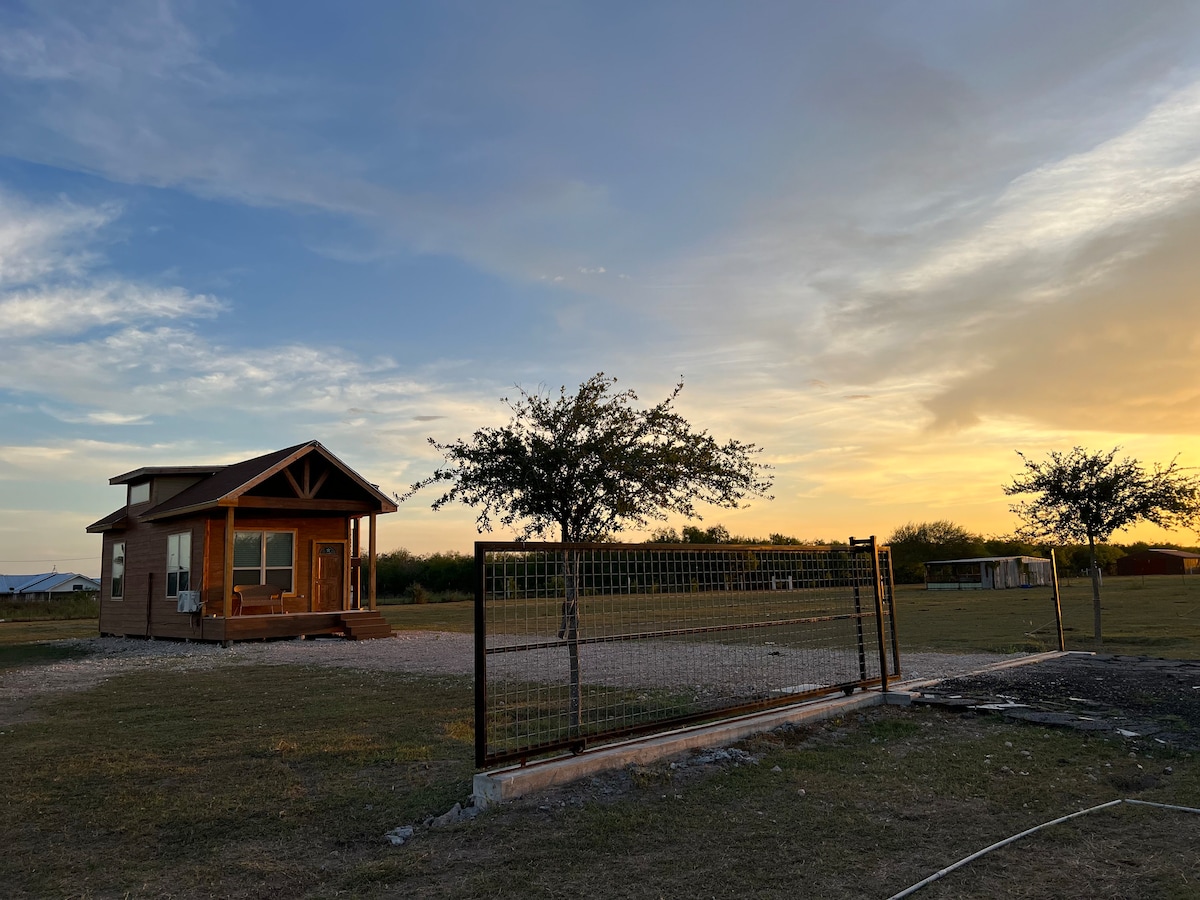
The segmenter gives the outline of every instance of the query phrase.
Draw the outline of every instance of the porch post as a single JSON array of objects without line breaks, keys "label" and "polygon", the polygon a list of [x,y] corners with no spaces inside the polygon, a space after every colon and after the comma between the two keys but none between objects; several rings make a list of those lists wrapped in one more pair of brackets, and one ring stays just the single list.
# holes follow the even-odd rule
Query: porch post
[{"label": "porch post", "polygon": [[234,544],[234,524],[235,508],[231,506],[226,509],[224,560],[223,593],[223,614],[226,619],[232,617],[233,562]]},{"label": "porch post", "polygon": [[377,516],[374,512],[369,515],[369,579],[368,583],[369,599],[369,607],[372,611],[376,610],[376,534]]},{"label": "porch post", "polygon": [[351,586],[354,602],[354,608],[363,609],[362,584],[361,535],[361,517],[354,517],[352,528],[352,542],[351,557],[358,564],[353,566],[350,573],[351,579]]}]

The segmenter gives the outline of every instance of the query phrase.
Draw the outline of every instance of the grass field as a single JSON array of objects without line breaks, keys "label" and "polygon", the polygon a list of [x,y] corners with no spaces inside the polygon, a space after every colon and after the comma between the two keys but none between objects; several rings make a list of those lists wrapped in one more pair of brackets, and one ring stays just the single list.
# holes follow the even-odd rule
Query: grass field
[{"label": "grass field", "polygon": [[[185,673],[138,668],[81,692],[44,695],[0,723],[0,746],[9,764],[1,768],[0,896],[354,897],[757,896],[883,897],[996,840],[1061,814],[1123,796],[1200,806],[1200,763],[1193,755],[1111,739],[929,711],[877,709],[841,721],[764,736],[743,745],[759,763],[705,772],[659,765],[631,770],[487,813],[469,825],[434,832],[419,824],[469,794],[473,734],[471,679],[271,665]],[[1121,807],[1007,849],[921,892],[920,897],[1194,897],[1200,873],[1200,818]],[[897,595],[903,648],[953,650],[1005,649],[1052,640],[1050,593],[939,594],[904,588]],[[1109,650],[1150,655],[1200,656],[1200,591],[1179,579],[1109,579],[1104,607]],[[95,633],[95,621],[0,623],[0,667],[35,666],[86,652],[45,639]],[[388,607],[394,627],[470,631],[471,603]],[[1090,644],[1090,588],[1079,582],[1063,589],[1070,646]],[[394,849],[381,836],[405,824],[419,825],[414,842]]]},{"label": "grass field", "polygon": [[[1057,648],[1050,589],[966,592],[927,591],[921,586],[902,585],[897,587],[897,619],[902,651],[978,652],[1032,652]],[[1200,659],[1200,579],[1171,576],[1107,578],[1103,594],[1104,650],[1110,653]],[[469,602],[380,606],[380,610],[395,630],[432,630],[466,632],[473,631],[473,604]],[[1091,587],[1085,579],[1075,579],[1060,585],[1067,649],[1093,650]],[[0,622],[0,645],[72,637],[88,637],[97,634],[96,619],[81,619],[65,621]]]},{"label": "grass field", "polygon": [[[1001,837],[1070,811],[1121,796],[1184,803],[1200,801],[1200,765],[1190,756],[1158,750],[1130,752],[1124,742],[928,711],[877,709],[844,721],[763,736],[742,745],[759,763],[705,772],[659,764],[584,782],[575,788],[491,811],[470,824],[434,832],[419,825],[469,793],[471,681],[280,666],[221,668],[199,674],[141,671],[117,677],[83,693],[41,699],[32,721],[0,728],[7,766],[0,768],[1,821],[0,894],[7,897],[558,897],[795,897],[883,897]],[[921,894],[927,897],[1194,897],[1200,823],[1125,809],[1008,850]],[[399,849],[384,842],[383,833],[403,824],[418,824],[417,838]]]},{"label": "grass field", "polygon": [[[1051,589],[966,592],[927,591],[923,586],[897,587],[897,619],[902,651],[978,652],[1031,652],[1057,648]],[[1200,659],[1200,580],[1168,576],[1107,578],[1103,594],[1103,622],[1106,653]],[[473,631],[473,604],[468,602],[386,607],[383,613],[397,630],[429,629],[468,632]],[[1093,650],[1091,587],[1086,580],[1077,579],[1060,585],[1067,649]]]}]

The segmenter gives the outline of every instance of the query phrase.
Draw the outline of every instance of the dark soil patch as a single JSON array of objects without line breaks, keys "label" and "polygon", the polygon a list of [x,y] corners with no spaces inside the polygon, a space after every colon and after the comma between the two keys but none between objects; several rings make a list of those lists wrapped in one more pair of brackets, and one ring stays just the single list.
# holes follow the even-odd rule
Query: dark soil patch
[{"label": "dark soil patch", "polygon": [[926,691],[917,702],[978,711],[993,711],[1006,717],[1041,724],[1136,738],[1187,750],[1200,750],[1200,662],[1097,654],[1072,654],[1055,659],[947,680]]}]

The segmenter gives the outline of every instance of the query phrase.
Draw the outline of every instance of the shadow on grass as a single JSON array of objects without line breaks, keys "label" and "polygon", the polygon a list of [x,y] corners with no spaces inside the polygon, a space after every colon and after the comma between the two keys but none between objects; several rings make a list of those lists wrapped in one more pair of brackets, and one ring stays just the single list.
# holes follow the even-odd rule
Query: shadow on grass
[{"label": "shadow on grass", "polygon": [[54,663],[65,660],[82,658],[90,655],[90,651],[80,645],[55,643],[28,643],[25,644],[0,645],[0,671],[8,669]]}]

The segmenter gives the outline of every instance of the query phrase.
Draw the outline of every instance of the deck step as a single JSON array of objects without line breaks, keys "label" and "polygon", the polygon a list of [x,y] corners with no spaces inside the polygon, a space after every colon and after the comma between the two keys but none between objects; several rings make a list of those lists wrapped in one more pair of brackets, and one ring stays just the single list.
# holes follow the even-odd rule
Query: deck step
[{"label": "deck step", "polygon": [[388,637],[392,634],[391,626],[378,611],[360,611],[345,615],[342,618],[346,636],[352,640],[359,640]]}]

